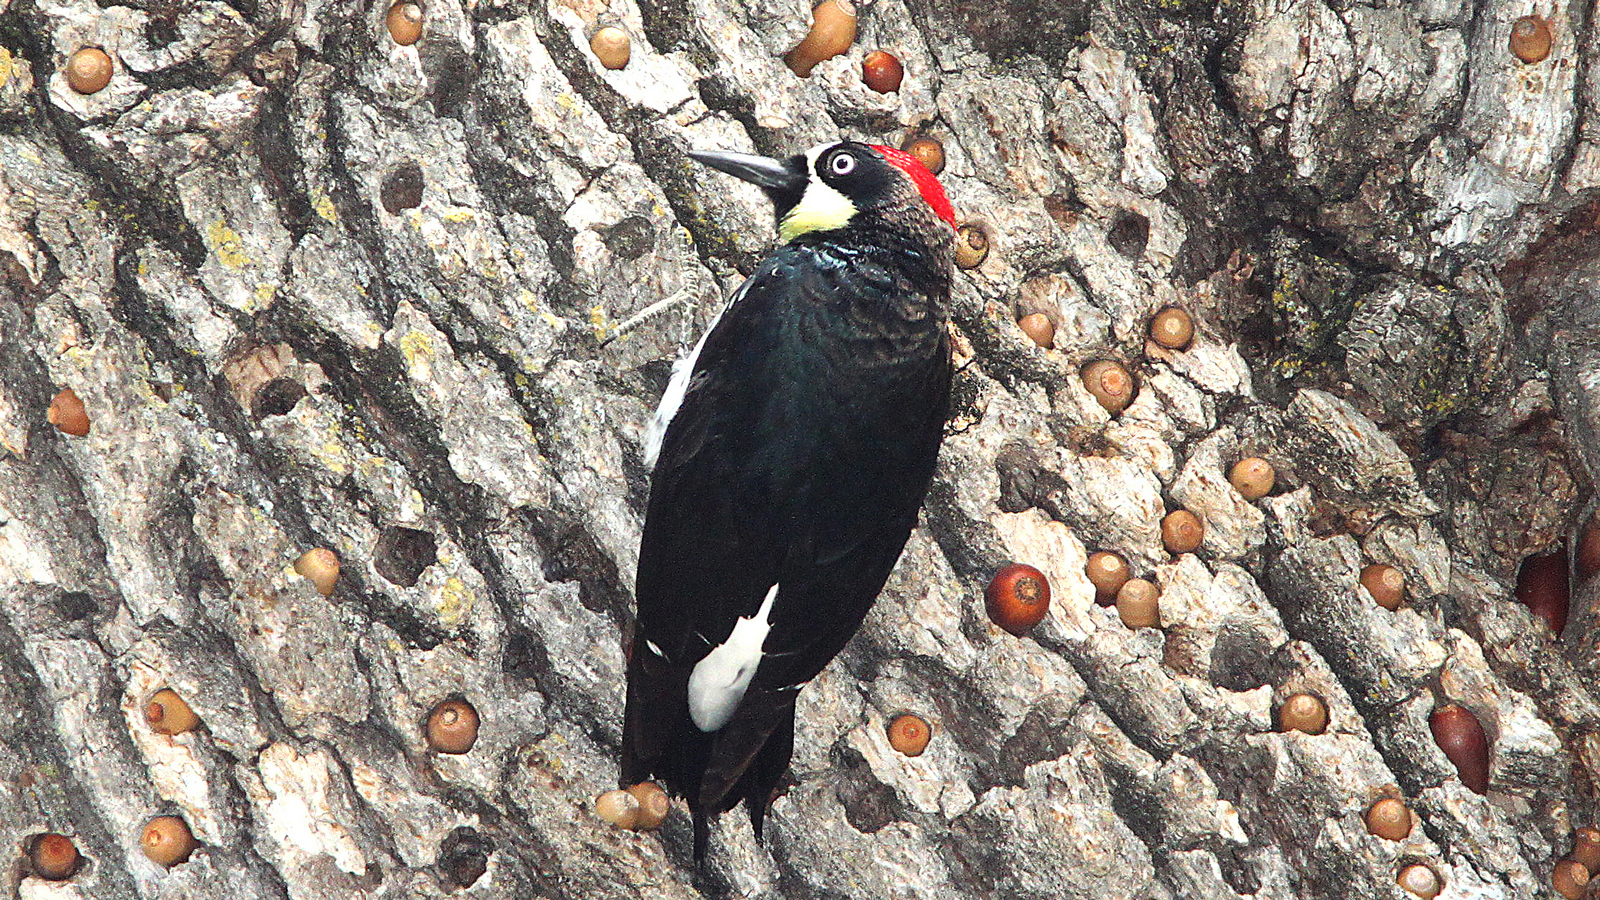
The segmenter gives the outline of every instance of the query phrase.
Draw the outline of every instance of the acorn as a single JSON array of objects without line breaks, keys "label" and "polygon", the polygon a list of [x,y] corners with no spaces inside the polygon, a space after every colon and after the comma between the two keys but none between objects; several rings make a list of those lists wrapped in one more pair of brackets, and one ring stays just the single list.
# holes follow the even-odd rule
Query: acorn
[{"label": "acorn", "polygon": [[28,844],[27,858],[34,875],[45,880],[60,881],[70,878],[81,866],[82,858],[72,840],[64,835],[52,832],[37,834]]},{"label": "acorn", "polygon": [[386,17],[386,23],[389,33],[397,45],[410,46],[418,42],[422,36],[424,23],[424,13],[420,4],[406,0],[391,6]]},{"label": "acorn", "polygon": [[1228,474],[1228,480],[1235,490],[1248,501],[1254,501],[1269,494],[1275,485],[1276,475],[1274,467],[1264,459],[1252,456],[1240,460],[1231,467]]},{"label": "acorn", "polygon": [[1158,345],[1168,349],[1179,350],[1187,348],[1192,340],[1194,332],[1193,320],[1189,314],[1181,308],[1169,306],[1161,310],[1150,320],[1150,337]]},{"label": "acorn", "polygon": [[925,720],[918,716],[909,713],[898,716],[889,723],[887,731],[890,744],[897,751],[906,756],[915,757],[923,753],[931,739],[931,728]]},{"label": "acorn", "polygon": [[1404,574],[1398,569],[1387,564],[1375,563],[1364,567],[1359,576],[1360,582],[1372,598],[1382,607],[1391,611],[1398,609],[1404,597],[1405,581]]},{"label": "acorn", "polygon": [[801,77],[808,77],[816,64],[846,52],[855,39],[857,26],[857,12],[850,0],[823,0],[813,10],[813,24],[803,41],[785,56],[785,62],[794,73]]},{"label": "acorn", "polygon": [[1556,893],[1568,900],[1578,900],[1584,896],[1586,888],[1590,880],[1590,870],[1582,864],[1570,858],[1559,860],[1554,866],[1551,883]]},{"label": "acorn", "polygon": [[340,570],[340,563],[336,552],[326,548],[314,548],[301,556],[294,564],[294,572],[312,581],[320,594],[326,597],[332,595]]},{"label": "acorn", "polygon": [[1568,615],[1570,595],[1570,586],[1568,580],[1568,558],[1563,548],[1553,553],[1527,557],[1519,568],[1515,591],[1516,598],[1546,623],[1553,633],[1559,637],[1564,629]]},{"label": "acorn", "polygon": [[606,26],[597,30],[591,38],[590,47],[597,59],[605,68],[613,70],[620,69],[627,65],[631,57],[631,41],[627,32],[617,26]]},{"label": "acorn", "polygon": [[1042,313],[1031,313],[1020,318],[1017,323],[1019,327],[1030,340],[1041,348],[1050,348],[1053,344],[1055,329],[1054,325],[1048,316]]},{"label": "acorn", "polygon": [[439,702],[427,716],[425,731],[429,747],[439,752],[449,754],[463,754],[470,751],[478,736],[480,720],[476,709],[464,699],[455,698]]},{"label": "acorn", "polygon": [[111,58],[103,49],[96,47],[85,47],[75,51],[67,61],[66,74],[68,85],[78,93],[87,95],[95,93],[105,88],[110,82],[113,72],[113,63]]},{"label": "acorn", "polygon": [[868,54],[863,61],[863,81],[869,88],[880,93],[889,93],[899,91],[903,77],[903,66],[899,59],[891,53],[880,49]]},{"label": "acorn", "polygon": [[989,238],[983,228],[968,222],[957,229],[955,253],[955,264],[962,269],[976,268],[986,259],[990,248]]},{"label": "acorn", "polygon": [[1537,14],[1520,17],[1513,23],[1509,41],[1511,53],[1524,63],[1531,64],[1542,61],[1549,56],[1552,44],[1552,33],[1548,22]]},{"label": "acorn", "polygon": [[1120,589],[1116,598],[1116,605],[1120,618],[1125,626],[1131,629],[1147,627],[1159,627],[1159,588],[1153,583],[1145,579],[1130,579]]},{"label": "acorn", "polygon": [[1180,554],[1192,552],[1200,546],[1204,536],[1204,525],[1192,511],[1181,509],[1173,512],[1164,517],[1161,524],[1163,543],[1172,554]]},{"label": "acorn", "polygon": [[661,787],[654,782],[646,781],[628,788],[627,792],[638,801],[638,810],[633,828],[637,830],[652,830],[660,826],[665,820],[671,810],[671,803],[669,798]]},{"label": "acorn", "polygon": [[604,792],[595,799],[595,812],[602,819],[616,827],[630,830],[634,829],[637,822],[640,805],[638,798],[628,791],[619,789]]},{"label": "acorn", "polygon": [[1485,734],[1476,716],[1460,705],[1450,703],[1436,709],[1430,717],[1430,729],[1435,741],[1450,761],[1454,764],[1463,783],[1474,792],[1485,794],[1488,786],[1488,746]]},{"label": "acorn", "polygon": [[1397,875],[1397,883],[1404,889],[1424,900],[1432,900],[1439,895],[1442,886],[1437,873],[1430,867],[1424,864],[1416,863],[1402,868]]},{"label": "acorn", "polygon": [[152,695],[145,706],[144,713],[146,721],[152,730],[160,734],[175,735],[191,731],[199,725],[199,718],[179,695],[169,688],[163,688]]},{"label": "acorn", "polygon": [[140,846],[147,857],[158,864],[169,868],[187,861],[197,845],[190,829],[182,818],[168,815],[153,818],[147,823],[141,835]]},{"label": "acorn", "polygon": [[942,143],[936,139],[925,135],[921,135],[911,138],[903,143],[901,149],[915,158],[920,162],[933,174],[937,176],[942,172],[945,166],[945,156]]},{"label": "acorn", "polygon": [[90,430],[90,423],[84,406],[81,400],[71,388],[63,388],[53,399],[47,411],[47,422],[66,434],[79,437],[86,436]]},{"label": "acorn", "polygon": [[1126,409],[1130,404],[1135,394],[1135,386],[1132,376],[1121,363],[1111,360],[1096,360],[1085,365],[1080,372],[1085,388],[1108,413],[1115,415]]},{"label": "acorn", "polygon": [[1600,866],[1600,830],[1592,826],[1583,826],[1575,832],[1573,849],[1569,856],[1581,864],[1592,873]]},{"label": "acorn", "polygon": [[1103,606],[1112,606],[1116,601],[1118,592],[1131,576],[1129,566],[1121,556],[1107,551],[1096,551],[1088,556],[1085,569],[1088,578],[1096,588],[1096,601]]},{"label": "acorn", "polygon": [[1369,833],[1389,841],[1401,841],[1410,834],[1413,824],[1412,813],[1402,800],[1390,796],[1377,801],[1370,806],[1365,815],[1365,824]]},{"label": "acorn", "polygon": [[1014,563],[1004,567],[997,572],[985,591],[986,607],[989,617],[1004,630],[1019,637],[1043,620],[1049,608],[1050,592],[1048,580],[1037,568],[1024,564]]},{"label": "acorn", "polygon": [[1293,730],[1315,735],[1324,733],[1329,723],[1329,714],[1326,704],[1321,698],[1309,693],[1296,693],[1286,698],[1280,706],[1278,712],[1278,731],[1285,732]]}]

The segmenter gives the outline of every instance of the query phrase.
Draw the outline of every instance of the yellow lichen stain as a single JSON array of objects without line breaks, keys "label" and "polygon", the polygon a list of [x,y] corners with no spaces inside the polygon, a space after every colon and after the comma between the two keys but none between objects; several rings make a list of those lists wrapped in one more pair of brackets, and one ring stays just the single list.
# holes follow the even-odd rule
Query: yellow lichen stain
[{"label": "yellow lichen stain", "polygon": [[548,310],[544,310],[540,314],[543,321],[552,329],[560,330],[565,327],[565,322],[558,316]]},{"label": "yellow lichen stain", "polygon": [[330,223],[339,224],[339,218],[336,207],[330,197],[326,194],[319,191],[314,194],[313,208],[316,213]]},{"label": "yellow lichen stain", "polygon": [[576,109],[577,105],[576,97],[568,92],[563,92],[557,95],[556,100],[564,109],[572,110]]},{"label": "yellow lichen stain", "polygon": [[242,240],[239,235],[220,220],[216,220],[209,225],[206,232],[206,239],[220,263],[230,268],[238,269],[250,264],[254,261],[244,254]]},{"label": "yellow lichen stain", "polygon": [[590,322],[594,330],[596,340],[604,340],[612,327],[603,307],[597,306],[591,308],[589,314]]},{"label": "yellow lichen stain", "polygon": [[271,283],[263,283],[256,288],[253,295],[251,312],[258,311],[271,305],[277,293],[278,285]]},{"label": "yellow lichen stain", "polygon": [[10,79],[14,70],[13,58],[10,52],[4,48],[0,46],[0,87],[3,87]]},{"label": "yellow lichen stain", "polygon": [[530,312],[538,312],[538,297],[532,292],[524,288],[518,293],[518,299],[526,310]]},{"label": "yellow lichen stain", "polygon": [[450,577],[441,590],[438,610],[440,623],[452,628],[459,624],[472,605],[473,595],[462,580],[456,577]]},{"label": "yellow lichen stain", "polygon": [[323,445],[319,454],[325,467],[334,474],[342,476],[349,472],[349,467],[345,461],[345,454],[343,446],[336,442],[329,441]]},{"label": "yellow lichen stain", "polygon": [[426,368],[433,352],[431,338],[423,332],[411,331],[404,335],[400,341],[400,348],[409,368],[414,370]]},{"label": "yellow lichen stain", "polygon": [[474,221],[476,217],[475,211],[468,209],[458,209],[445,214],[442,219],[449,224],[461,224]]}]

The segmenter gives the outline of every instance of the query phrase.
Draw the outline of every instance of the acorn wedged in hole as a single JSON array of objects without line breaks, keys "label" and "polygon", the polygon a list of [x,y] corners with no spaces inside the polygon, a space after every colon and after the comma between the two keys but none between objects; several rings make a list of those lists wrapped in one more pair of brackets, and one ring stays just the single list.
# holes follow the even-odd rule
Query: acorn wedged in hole
[{"label": "acorn wedged in hole", "polygon": [[110,57],[103,49],[96,47],[84,47],[74,52],[68,60],[66,67],[66,76],[68,84],[75,92],[86,95],[95,93],[105,88],[110,82],[113,72],[113,63]]},{"label": "acorn wedged in hole", "polygon": [[607,69],[616,70],[625,67],[631,58],[631,40],[627,32],[617,26],[604,26],[596,31],[591,38],[590,47],[599,62]]},{"label": "acorn wedged in hole", "polygon": [[1370,806],[1365,815],[1364,820],[1368,832],[1381,838],[1392,841],[1401,841],[1410,834],[1413,824],[1412,813],[1403,801],[1396,798],[1390,797],[1378,800]]},{"label": "acorn wedged in hole", "polygon": [[1130,405],[1135,395],[1135,386],[1132,376],[1122,364],[1113,360],[1096,360],[1085,365],[1080,373],[1085,388],[1103,409],[1111,415],[1118,415]]},{"label": "acorn wedged in hole", "polygon": [[1387,564],[1376,563],[1366,566],[1361,572],[1359,578],[1361,584],[1378,605],[1390,611],[1398,609],[1404,597],[1405,581],[1404,574],[1398,569]]},{"label": "acorn wedged in hole", "polygon": [[1592,826],[1579,827],[1575,833],[1573,848],[1570,857],[1583,865],[1593,874],[1600,865],[1600,830]]},{"label": "acorn wedged in hole", "polygon": [[420,4],[406,0],[392,5],[386,16],[386,27],[395,43],[402,46],[409,46],[418,42],[422,36],[424,24],[424,13]]},{"label": "acorn wedged in hole", "polygon": [[1513,23],[1509,40],[1509,47],[1514,56],[1524,63],[1531,64],[1542,61],[1549,56],[1552,44],[1552,34],[1548,21],[1538,15],[1526,15],[1518,19]]},{"label": "acorn wedged in hole", "polygon": [[141,835],[140,846],[147,857],[158,864],[169,868],[187,861],[197,845],[190,829],[182,818],[168,815],[152,818],[146,825]]},{"label": "acorn wedged in hole", "polygon": [[1455,767],[1463,783],[1470,789],[1479,794],[1486,794],[1489,778],[1487,738],[1476,716],[1458,704],[1450,703],[1436,709],[1430,716],[1430,730],[1436,743]]},{"label": "acorn wedged in hole", "polygon": [[1187,348],[1193,339],[1193,320],[1187,312],[1177,307],[1165,307],[1152,318],[1150,325],[1150,337],[1156,344],[1167,349],[1180,350]]},{"label": "acorn wedged in hole", "polygon": [[908,713],[897,716],[886,728],[890,744],[897,752],[910,757],[919,756],[927,747],[931,739],[931,728],[925,720],[918,716]]},{"label": "acorn wedged in hole", "polygon": [[890,93],[899,91],[903,78],[903,66],[898,58],[890,52],[880,49],[868,54],[863,61],[863,81],[870,88],[879,93]]},{"label": "acorn wedged in hole", "polygon": [[1047,349],[1052,347],[1055,330],[1053,323],[1048,316],[1042,313],[1031,313],[1020,318],[1017,323],[1020,329],[1037,346]]},{"label": "acorn wedged in hole", "polygon": [[1195,551],[1201,545],[1204,535],[1204,525],[1192,511],[1181,509],[1168,514],[1162,519],[1161,528],[1164,546],[1173,554],[1181,554]]},{"label": "acorn wedged in hole", "polygon": [[659,827],[665,820],[670,812],[671,805],[670,799],[662,788],[654,782],[647,781],[630,787],[626,790],[638,801],[639,806],[633,827],[637,830],[652,830]]},{"label": "acorn wedged in hole", "polygon": [[595,812],[599,817],[617,828],[633,830],[637,823],[640,804],[637,798],[629,791],[619,789],[604,792],[595,799]]},{"label": "acorn wedged in hole", "polygon": [[76,873],[82,863],[82,858],[72,840],[64,835],[52,832],[35,835],[28,844],[27,855],[29,866],[37,877],[52,881],[66,880]]},{"label": "acorn wedged in hole", "polygon": [[1570,597],[1570,586],[1568,580],[1568,559],[1565,549],[1553,553],[1525,558],[1519,569],[1515,590],[1516,598],[1547,624],[1558,638],[1564,629],[1568,616]]},{"label": "acorn wedged in hole", "polygon": [[1424,900],[1432,900],[1439,895],[1442,886],[1437,873],[1431,867],[1417,862],[1402,868],[1397,875],[1397,882],[1401,887]]},{"label": "acorn wedged in hole", "polygon": [[1154,583],[1144,579],[1130,579],[1120,589],[1116,598],[1116,607],[1123,624],[1130,629],[1159,626],[1159,589]]},{"label": "acorn wedged in hole", "polygon": [[857,25],[857,12],[850,0],[823,0],[813,10],[813,22],[806,38],[785,56],[785,62],[794,73],[802,78],[808,77],[816,64],[846,52],[855,40]]},{"label": "acorn wedged in hole", "polygon": [[1235,490],[1248,501],[1252,502],[1269,494],[1275,485],[1276,475],[1274,467],[1264,459],[1252,456],[1241,459],[1229,469],[1228,480]]},{"label": "acorn wedged in hole", "polygon": [[90,423],[84,405],[81,400],[71,388],[63,388],[53,399],[47,411],[46,421],[65,434],[80,437],[86,436],[90,430]]},{"label": "acorn wedged in hole", "polygon": [[902,144],[901,149],[915,158],[920,162],[933,174],[937,176],[942,172],[945,166],[945,156],[942,143],[937,139],[924,135],[920,135],[909,139]]},{"label": "acorn wedged in hole", "polygon": [[145,719],[150,728],[157,733],[168,735],[176,735],[193,730],[199,723],[199,718],[179,695],[169,688],[163,688],[151,696],[144,709]]},{"label": "acorn wedged in hole", "polygon": [[989,254],[990,242],[986,231],[978,225],[967,223],[957,229],[955,252],[955,262],[958,267],[964,269],[972,269],[982,264]]},{"label": "acorn wedged in hole", "polygon": [[340,563],[336,552],[326,548],[313,548],[302,555],[293,566],[295,572],[313,582],[319,593],[326,597],[333,593],[340,571]]},{"label": "acorn wedged in hole", "polygon": [[1049,580],[1037,569],[1026,564],[1014,563],[1004,567],[997,572],[985,591],[986,609],[992,621],[1007,632],[1020,637],[1043,620],[1048,611],[1050,596]]},{"label": "acorn wedged in hole", "polygon": [[1589,869],[1575,860],[1568,858],[1556,862],[1552,873],[1551,884],[1556,893],[1567,900],[1580,900],[1584,895],[1591,878]]},{"label": "acorn wedged in hole", "polygon": [[1096,602],[1103,606],[1112,606],[1116,601],[1118,592],[1131,577],[1129,566],[1121,556],[1107,551],[1096,551],[1088,556],[1085,568],[1086,575],[1096,589]]},{"label": "acorn wedged in hole", "polygon": [[1278,731],[1285,732],[1293,730],[1315,735],[1319,735],[1325,732],[1329,723],[1329,714],[1326,704],[1321,698],[1309,693],[1296,693],[1286,698],[1279,708],[1277,717]]},{"label": "acorn wedged in hole", "polygon": [[469,752],[477,739],[480,722],[476,709],[464,699],[455,698],[443,701],[435,706],[428,716],[425,729],[428,744],[432,750],[448,754],[463,754]]}]

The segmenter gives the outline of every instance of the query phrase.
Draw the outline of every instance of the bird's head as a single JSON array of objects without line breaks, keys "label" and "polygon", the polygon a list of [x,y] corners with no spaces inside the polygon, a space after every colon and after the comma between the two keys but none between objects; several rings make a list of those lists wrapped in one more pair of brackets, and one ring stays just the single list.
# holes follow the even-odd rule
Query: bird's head
[{"label": "bird's head", "polygon": [[762,187],[774,203],[781,239],[787,242],[807,234],[851,228],[890,227],[946,242],[955,227],[953,209],[942,187],[934,175],[911,155],[890,147],[845,141],[818,145],[804,154],[780,160],[743,153],[691,151],[689,155],[697,161]]}]

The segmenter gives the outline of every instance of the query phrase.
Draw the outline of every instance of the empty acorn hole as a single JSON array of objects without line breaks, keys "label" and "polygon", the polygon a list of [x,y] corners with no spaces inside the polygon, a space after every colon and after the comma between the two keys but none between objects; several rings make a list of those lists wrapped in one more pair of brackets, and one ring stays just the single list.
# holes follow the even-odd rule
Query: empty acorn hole
[{"label": "empty acorn hole", "polygon": [[1150,228],[1149,219],[1142,214],[1131,210],[1120,210],[1107,233],[1108,241],[1117,252],[1129,259],[1137,259],[1143,255],[1148,245]]},{"label": "empty acorn hole", "polygon": [[374,567],[380,575],[392,583],[404,587],[415,586],[422,573],[437,561],[437,543],[432,533],[401,526],[390,526],[381,532],[374,556]]},{"label": "empty acorn hole", "polygon": [[438,864],[441,872],[448,881],[459,888],[471,887],[485,873],[489,855],[495,851],[495,842],[470,826],[459,826],[451,831],[441,843]]},{"label": "empty acorn hole", "polygon": [[387,212],[392,215],[397,215],[404,210],[420,206],[424,185],[423,171],[417,162],[409,160],[400,164],[385,177],[380,188],[380,201]]},{"label": "empty acorn hole", "polygon": [[279,377],[267,382],[258,389],[252,400],[251,414],[254,419],[259,420],[272,416],[288,414],[308,393],[304,386],[293,378]]}]

